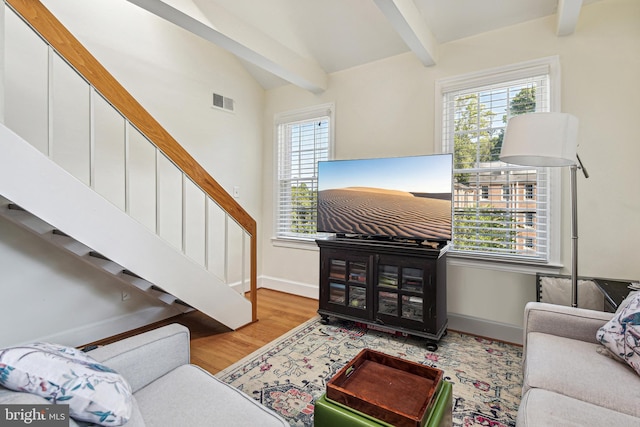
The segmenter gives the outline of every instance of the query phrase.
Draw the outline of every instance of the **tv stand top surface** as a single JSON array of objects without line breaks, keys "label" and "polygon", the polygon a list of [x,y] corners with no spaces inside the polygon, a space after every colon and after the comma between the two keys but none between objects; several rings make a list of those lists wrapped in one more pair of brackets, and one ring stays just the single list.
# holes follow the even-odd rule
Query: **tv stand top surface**
[{"label": "tv stand top surface", "polygon": [[319,247],[352,248],[356,249],[359,248],[381,252],[394,252],[392,253],[404,252],[410,254],[416,254],[420,253],[438,257],[447,252],[449,248],[448,242],[407,239],[364,237],[358,236],[350,237],[338,235],[337,236],[325,239],[317,239],[316,242]]}]

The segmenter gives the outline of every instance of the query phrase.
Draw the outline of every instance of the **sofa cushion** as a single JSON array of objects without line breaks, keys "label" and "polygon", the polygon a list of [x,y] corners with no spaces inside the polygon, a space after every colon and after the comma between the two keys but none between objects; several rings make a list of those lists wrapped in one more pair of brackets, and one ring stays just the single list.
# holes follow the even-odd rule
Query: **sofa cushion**
[{"label": "sofa cushion", "polygon": [[180,366],[190,362],[190,336],[189,329],[182,325],[174,323],[109,344],[90,351],[88,355],[105,365],[110,367],[123,376],[131,387],[134,393],[158,378]]},{"label": "sofa cushion", "polygon": [[524,369],[524,377],[523,394],[531,388],[540,388],[634,416],[640,417],[640,377],[628,366],[598,352],[599,344],[570,339],[532,331],[528,336],[527,354]]},{"label": "sofa cushion", "polygon": [[127,423],[126,422],[126,427],[145,427],[146,424],[138,406],[135,396],[132,396],[132,412],[131,417]]},{"label": "sofa cushion", "polygon": [[518,427],[535,427],[566,426],[585,427],[590,426],[599,427],[603,426],[632,427],[638,426],[640,422],[638,418],[555,393],[547,390],[539,389],[530,389],[522,398],[519,408],[516,423]]},{"label": "sofa cushion", "polygon": [[628,364],[640,375],[640,293],[636,292],[622,303],[613,318],[598,330],[596,337],[612,354]]},{"label": "sofa cushion", "polygon": [[131,389],[122,377],[109,368],[98,363],[93,359],[77,349],[48,343],[34,343],[17,347],[8,348],[0,350],[0,384],[12,390],[28,392],[42,397],[52,403],[69,404],[69,415],[75,419],[87,421],[102,425],[122,425],[131,417]]},{"label": "sofa cushion", "polygon": [[286,421],[239,390],[229,386],[202,369],[194,365],[183,365],[148,385],[135,393],[141,411],[144,415],[146,425],[150,427],[213,425],[218,425],[227,427],[238,426],[282,427],[289,425]]},{"label": "sofa cushion", "polygon": [[0,386],[0,404],[4,405],[7,404],[50,404],[50,402],[40,396],[33,394],[25,392],[19,392],[8,389]]}]

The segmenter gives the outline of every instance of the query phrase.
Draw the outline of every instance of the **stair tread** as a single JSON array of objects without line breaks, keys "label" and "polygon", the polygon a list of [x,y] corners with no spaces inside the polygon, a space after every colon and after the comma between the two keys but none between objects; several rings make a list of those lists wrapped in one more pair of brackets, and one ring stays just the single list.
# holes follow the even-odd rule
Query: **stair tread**
[{"label": "stair tread", "polygon": [[111,261],[109,258],[103,255],[96,251],[93,251],[93,250],[89,252],[89,256],[96,258],[99,258],[104,260]]}]

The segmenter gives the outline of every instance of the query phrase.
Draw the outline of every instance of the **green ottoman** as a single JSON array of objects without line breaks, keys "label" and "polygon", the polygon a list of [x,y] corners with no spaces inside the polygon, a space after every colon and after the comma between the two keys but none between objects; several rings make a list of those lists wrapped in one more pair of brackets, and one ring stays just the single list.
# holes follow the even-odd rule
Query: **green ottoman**
[{"label": "green ottoman", "polygon": [[[386,426],[393,427],[392,425],[355,410],[339,403],[327,399],[324,393],[320,398],[315,401],[314,420],[314,426],[319,427],[373,427]],[[441,389],[436,398],[436,401],[433,408],[426,418],[421,427],[448,427],[452,425],[452,383],[443,380]]]}]

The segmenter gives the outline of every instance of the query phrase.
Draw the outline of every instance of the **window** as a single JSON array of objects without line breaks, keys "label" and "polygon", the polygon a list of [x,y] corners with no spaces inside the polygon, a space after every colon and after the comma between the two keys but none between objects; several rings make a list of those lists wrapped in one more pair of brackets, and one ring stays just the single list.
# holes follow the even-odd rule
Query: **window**
[{"label": "window", "polygon": [[334,108],[332,104],[326,104],[313,108],[278,114],[275,119],[277,147],[277,171],[276,238],[283,239],[312,240],[316,238],[317,175],[317,161],[330,159],[333,143],[332,125]]},{"label": "window", "polygon": [[525,226],[529,227],[533,227],[534,225],[534,217],[535,213],[533,212],[526,212],[525,215]]},{"label": "window", "polygon": [[557,57],[553,57],[471,75],[441,80],[436,84],[441,97],[441,151],[454,153],[454,216],[452,254],[463,257],[532,263],[557,263],[559,255],[559,243],[557,237],[559,223],[552,222],[550,218],[558,219],[556,203],[559,175],[550,168],[533,168],[502,163],[499,158],[503,135],[508,119],[512,116],[530,112],[558,111],[559,101],[555,83],[558,79],[559,65]]},{"label": "window", "polygon": [[525,190],[526,198],[529,199],[533,199],[534,197],[534,185],[532,184],[525,184]]}]

